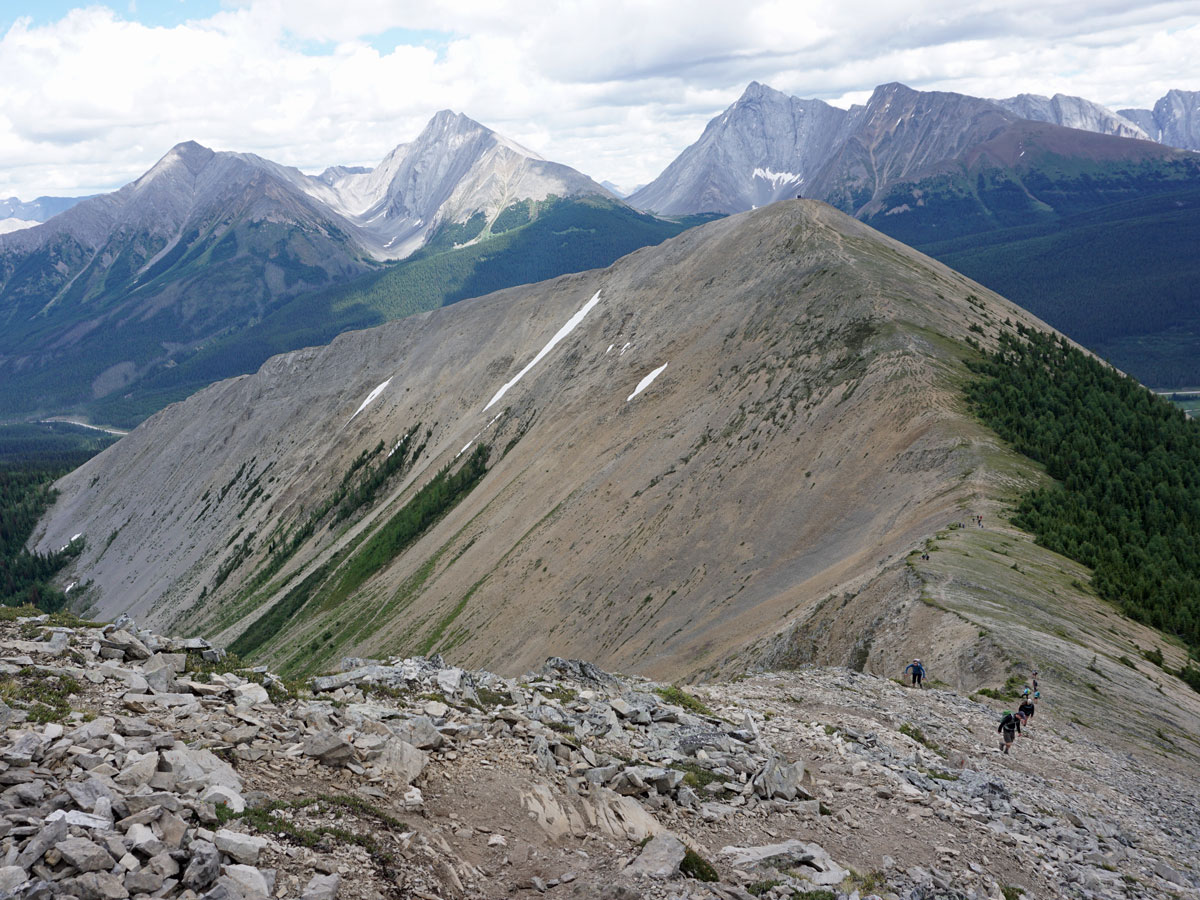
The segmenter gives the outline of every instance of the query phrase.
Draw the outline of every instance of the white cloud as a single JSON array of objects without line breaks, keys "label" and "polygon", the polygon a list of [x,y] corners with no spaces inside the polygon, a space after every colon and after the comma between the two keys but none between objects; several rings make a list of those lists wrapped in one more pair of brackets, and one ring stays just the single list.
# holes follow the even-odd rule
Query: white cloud
[{"label": "white cloud", "polygon": [[333,164],[373,165],[396,144],[412,138],[438,108],[460,110],[552,159],[572,165],[594,177],[634,185],[654,176],[754,79],[802,97],[817,97],[843,105],[863,100],[877,83],[900,80],[914,87],[1005,97],[1020,92],[1079,94],[1110,106],[1147,106],[1172,87],[1195,89],[1194,48],[1200,45],[1200,0],[1064,2],[1060,0],[929,0],[907,4],[869,0],[836,5],[784,0],[750,0],[737,4],[675,0],[585,0],[537,5],[508,0],[337,0],[226,0],[219,14],[169,29],[138,23],[136,5],[82,7],[45,26],[18,19],[0,41],[0,196],[83,193],[111,189],[138,176],[177,141],[193,139],[215,148],[249,151],[310,170]]}]

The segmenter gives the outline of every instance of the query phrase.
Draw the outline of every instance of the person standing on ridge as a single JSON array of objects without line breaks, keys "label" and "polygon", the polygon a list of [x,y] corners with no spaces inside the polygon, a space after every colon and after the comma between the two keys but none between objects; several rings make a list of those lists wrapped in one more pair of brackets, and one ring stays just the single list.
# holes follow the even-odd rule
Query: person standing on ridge
[{"label": "person standing on ridge", "polygon": [[1003,735],[1002,752],[1006,755],[1010,753],[1010,749],[1016,735],[1021,733],[1021,727],[1019,718],[1011,711],[1007,711],[1001,720],[998,727],[997,732]]},{"label": "person standing on ridge", "polygon": [[925,670],[919,659],[914,659],[912,663],[908,665],[904,671],[907,675],[911,670],[912,682],[912,686],[921,688],[923,679],[925,675]]}]

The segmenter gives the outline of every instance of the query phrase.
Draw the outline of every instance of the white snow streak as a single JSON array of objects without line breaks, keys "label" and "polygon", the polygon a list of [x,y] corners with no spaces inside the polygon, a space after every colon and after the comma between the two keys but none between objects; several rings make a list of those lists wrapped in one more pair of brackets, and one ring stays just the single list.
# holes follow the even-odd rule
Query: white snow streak
[{"label": "white snow streak", "polygon": [[611,343],[606,351],[606,354],[610,353],[613,348],[616,345]]},{"label": "white snow streak", "polygon": [[494,416],[492,420],[487,423],[473,438],[466,443],[460,451],[456,454],[455,459],[462,455],[482,434],[504,414],[503,410]]},{"label": "white snow streak", "polygon": [[512,379],[501,387],[483,409],[485,411],[493,405],[543,358],[562,340],[570,334],[599,300],[601,291],[597,290],[590,300],[562,327],[526,366]]},{"label": "white snow streak", "polygon": [[627,398],[626,403],[630,401],[643,391],[666,369],[668,364],[664,363],[663,365],[646,375],[638,384],[635,389]]},{"label": "white snow streak", "polygon": [[632,345],[631,342],[627,342],[622,348],[619,355],[623,355]]},{"label": "white snow streak", "polygon": [[391,377],[370,392],[366,398],[351,417],[349,421],[355,417],[383,392],[390,383]]}]

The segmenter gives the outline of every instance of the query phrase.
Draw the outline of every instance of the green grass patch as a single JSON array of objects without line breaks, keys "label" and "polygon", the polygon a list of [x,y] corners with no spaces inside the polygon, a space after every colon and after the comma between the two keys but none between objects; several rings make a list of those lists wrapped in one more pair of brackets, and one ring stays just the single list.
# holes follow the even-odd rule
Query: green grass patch
[{"label": "green grass patch", "polygon": [[[359,798],[346,795],[322,795],[295,801],[279,801],[235,813],[222,804],[217,807],[218,818],[223,824],[234,819],[240,819],[257,831],[309,848],[316,846],[327,837],[345,844],[354,844],[366,850],[376,864],[386,871],[392,869],[399,860],[376,838],[380,831],[399,834],[408,831],[407,825],[383,810]],[[360,832],[339,826],[319,825],[307,827],[280,813],[287,811],[296,812],[311,809],[316,813],[339,818],[349,816],[370,820],[371,832]]]},{"label": "green grass patch", "polygon": [[30,722],[40,724],[65,721],[73,711],[69,701],[70,696],[79,693],[81,684],[70,675],[49,673],[33,667],[23,667],[17,674],[0,679],[0,698],[11,707],[26,711]]},{"label": "green grass patch", "polygon": [[687,692],[677,685],[669,686],[655,689],[655,693],[667,702],[685,709],[696,714],[712,718],[717,718],[716,714],[700,700]]}]

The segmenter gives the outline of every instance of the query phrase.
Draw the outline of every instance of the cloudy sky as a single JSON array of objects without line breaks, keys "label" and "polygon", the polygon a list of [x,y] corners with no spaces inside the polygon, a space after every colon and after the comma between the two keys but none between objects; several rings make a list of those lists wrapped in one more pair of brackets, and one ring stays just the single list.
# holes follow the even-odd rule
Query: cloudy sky
[{"label": "cloudy sky", "polygon": [[549,158],[575,167],[595,178],[630,187],[651,179],[754,79],[797,96],[821,98],[842,107],[864,100],[876,84],[899,80],[914,87],[1002,97],[1022,92],[1078,94],[1112,107],[1149,106],[1170,88],[1200,89],[1200,0],[1070,0],[845,0],[836,4],[791,0],[556,0],[538,4],[505,0],[123,0],[86,6],[67,0],[0,0],[0,196],[74,195],[114,189],[138,176],[178,141],[196,140],[215,149],[248,151],[313,172],[332,164],[374,165],[395,145],[414,138],[433,113],[445,107],[464,113]]}]

